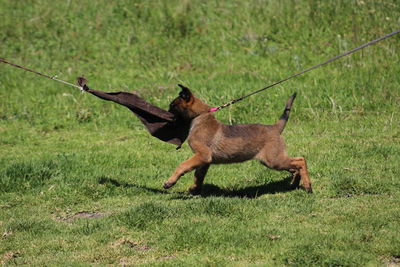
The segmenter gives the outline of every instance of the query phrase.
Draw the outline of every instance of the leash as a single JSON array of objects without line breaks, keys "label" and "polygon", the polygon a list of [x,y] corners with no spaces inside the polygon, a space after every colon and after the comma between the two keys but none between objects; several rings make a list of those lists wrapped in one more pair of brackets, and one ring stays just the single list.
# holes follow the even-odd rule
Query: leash
[{"label": "leash", "polygon": [[83,87],[58,79],[57,78],[56,76],[50,76],[33,70],[23,66],[12,63],[8,61],[3,58],[0,58],[0,62],[25,70],[36,74],[49,79],[62,83],[68,85],[72,86],[81,90],[82,91],[83,91]]},{"label": "leash", "polygon": [[286,78],[276,82],[263,88],[258,90],[242,96],[231,101],[225,104],[215,107],[209,109],[209,112],[214,112],[229,106],[248,97],[268,89],[295,77],[310,71],[324,65],[351,54],[366,47],[388,38],[396,34],[400,33],[400,29],[396,31],[388,34],[384,36],[364,44],[360,46],[343,53],[339,55],[329,59],[323,62],[313,66],[298,73],[292,75]]}]

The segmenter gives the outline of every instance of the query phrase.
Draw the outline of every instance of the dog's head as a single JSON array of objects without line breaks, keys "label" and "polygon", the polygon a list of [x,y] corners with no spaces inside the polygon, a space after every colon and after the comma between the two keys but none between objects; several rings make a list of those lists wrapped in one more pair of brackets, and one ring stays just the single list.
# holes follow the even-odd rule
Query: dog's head
[{"label": "dog's head", "polygon": [[194,96],[188,88],[180,84],[178,85],[182,89],[178,97],[173,100],[170,104],[169,112],[188,120],[191,120],[200,115],[209,111],[210,107]]}]

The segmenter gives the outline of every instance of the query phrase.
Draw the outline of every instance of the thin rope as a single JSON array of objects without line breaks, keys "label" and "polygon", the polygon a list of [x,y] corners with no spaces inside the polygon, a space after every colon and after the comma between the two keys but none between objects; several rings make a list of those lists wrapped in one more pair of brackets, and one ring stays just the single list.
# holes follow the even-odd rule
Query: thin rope
[{"label": "thin rope", "polygon": [[23,66],[12,63],[8,61],[3,58],[0,58],[0,62],[11,65],[12,66],[28,71],[55,81],[80,89],[82,92],[83,90],[83,88],[82,87],[56,78],[56,76],[50,76],[33,70]]},{"label": "thin rope", "polygon": [[350,50],[337,56],[336,56],[316,65],[309,68],[279,81],[267,86],[263,88],[245,95],[240,97],[220,106],[211,108],[208,112],[214,112],[231,105],[248,97],[268,89],[295,77],[310,71],[324,65],[343,57],[351,54],[366,47],[371,45],[388,38],[396,34],[400,33],[400,29],[396,31],[388,34],[384,36],[364,44],[356,48]]}]

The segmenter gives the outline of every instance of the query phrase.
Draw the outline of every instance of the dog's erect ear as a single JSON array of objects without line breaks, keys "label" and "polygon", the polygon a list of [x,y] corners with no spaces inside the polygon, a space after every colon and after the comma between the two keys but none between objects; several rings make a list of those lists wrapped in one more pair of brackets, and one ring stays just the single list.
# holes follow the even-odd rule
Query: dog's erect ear
[{"label": "dog's erect ear", "polygon": [[180,86],[182,90],[179,94],[179,98],[180,97],[186,101],[187,102],[191,99],[192,95],[192,94],[189,89],[189,88],[186,87],[180,84],[178,84],[179,88]]}]

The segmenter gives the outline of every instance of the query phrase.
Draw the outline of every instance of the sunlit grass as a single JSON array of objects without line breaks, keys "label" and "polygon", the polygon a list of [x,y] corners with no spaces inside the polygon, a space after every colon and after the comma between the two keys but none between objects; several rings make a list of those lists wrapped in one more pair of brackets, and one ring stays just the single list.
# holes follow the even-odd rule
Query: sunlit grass
[{"label": "sunlit grass", "polygon": [[[58,265],[77,266],[100,265],[197,266],[382,266],[399,263],[400,251],[399,217],[400,101],[399,37],[392,38],[292,80],[216,113],[217,118],[226,123],[274,123],[279,116],[286,100],[295,90],[298,94],[284,135],[290,155],[306,157],[315,194],[310,195],[301,190],[290,190],[288,174],[267,169],[257,162],[212,166],[207,176],[202,196],[190,197],[186,191],[192,182],[192,174],[187,174],[168,192],[161,186],[177,165],[192,154],[186,143],[180,151],[150,136],[129,110],[27,72],[1,64],[0,87],[0,262],[9,265]],[[17,1],[4,1],[1,6],[0,37],[1,57],[70,82],[84,74],[92,88],[108,91],[133,91],[165,109],[178,92],[177,83],[185,84],[210,105],[216,106],[288,76],[398,28],[399,4],[395,1],[131,1]]]}]

